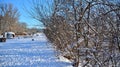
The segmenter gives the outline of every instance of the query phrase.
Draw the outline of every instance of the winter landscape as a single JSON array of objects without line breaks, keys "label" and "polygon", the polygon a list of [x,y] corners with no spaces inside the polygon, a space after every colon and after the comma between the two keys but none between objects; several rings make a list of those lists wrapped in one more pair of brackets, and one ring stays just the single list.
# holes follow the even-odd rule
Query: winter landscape
[{"label": "winter landscape", "polygon": [[0,0],[0,67],[120,67],[120,0]]}]

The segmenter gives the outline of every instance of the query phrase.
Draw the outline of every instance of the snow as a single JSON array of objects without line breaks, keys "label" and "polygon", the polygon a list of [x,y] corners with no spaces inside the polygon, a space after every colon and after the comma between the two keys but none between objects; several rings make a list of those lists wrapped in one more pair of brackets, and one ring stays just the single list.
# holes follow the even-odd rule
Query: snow
[{"label": "snow", "polygon": [[16,34],[13,32],[5,32],[8,34]]},{"label": "snow", "polygon": [[[19,38],[17,37],[13,39],[7,39],[7,41],[5,42],[0,42],[0,67],[72,67],[70,61],[69,63],[67,59],[67,62],[64,58],[60,59],[57,59],[59,58],[55,56],[56,52],[48,42],[47,39],[43,33],[39,33],[39,35],[27,38],[21,37]],[[31,40],[34,39],[34,41]]]},{"label": "snow", "polygon": [[62,56],[59,56],[60,61],[71,63],[71,61],[66,58]]}]

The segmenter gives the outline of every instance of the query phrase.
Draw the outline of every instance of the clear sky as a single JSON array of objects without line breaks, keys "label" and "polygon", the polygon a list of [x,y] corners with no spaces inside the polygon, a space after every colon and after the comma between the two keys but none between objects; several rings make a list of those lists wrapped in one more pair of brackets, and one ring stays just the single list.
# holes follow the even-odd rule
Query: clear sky
[{"label": "clear sky", "polygon": [[41,28],[43,27],[42,23],[37,21],[37,20],[30,18],[24,7],[27,7],[25,8],[30,9],[30,4],[28,3],[32,0],[1,0],[1,2],[5,3],[9,3],[13,4],[13,6],[17,8],[19,10],[20,14],[20,15],[19,21],[21,22],[25,22],[28,26],[30,28],[34,27]]}]

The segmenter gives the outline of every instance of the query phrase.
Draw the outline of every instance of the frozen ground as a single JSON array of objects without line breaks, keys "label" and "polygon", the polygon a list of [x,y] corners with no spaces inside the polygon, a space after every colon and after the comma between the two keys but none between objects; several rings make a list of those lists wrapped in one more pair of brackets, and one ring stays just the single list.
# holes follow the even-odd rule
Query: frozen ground
[{"label": "frozen ground", "polygon": [[72,67],[70,63],[71,62],[67,62],[63,60],[65,59],[61,60],[59,59],[55,56],[55,52],[54,50],[47,42],[47,40],[45,36],[43,35],[45,34],[41,34],[38,36],[34,36],[34,41],[32,41],[32,38],[23,38],[7,39],[8,40],[4,43],[5,42],[1,43],[0,41],[0,67]]}]

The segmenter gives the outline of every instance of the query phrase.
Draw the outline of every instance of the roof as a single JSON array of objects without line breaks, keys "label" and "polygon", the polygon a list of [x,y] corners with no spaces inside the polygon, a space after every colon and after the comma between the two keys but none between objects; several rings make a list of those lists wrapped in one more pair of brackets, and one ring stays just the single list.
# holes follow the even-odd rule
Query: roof
[{"label": "roof", "polygon": [[8,34],[16,34],[13,32],[5,32]]}]

